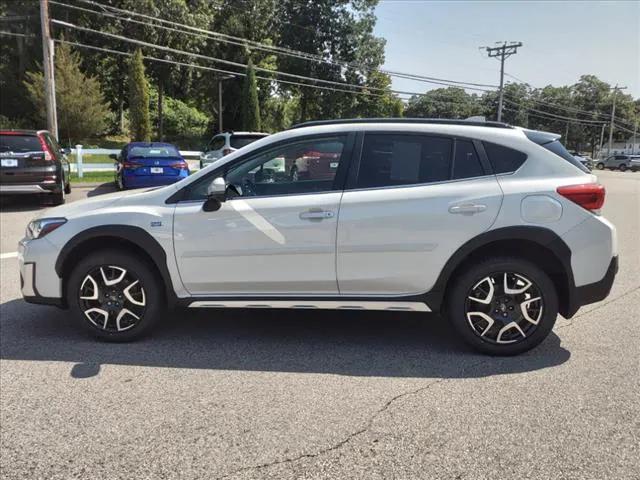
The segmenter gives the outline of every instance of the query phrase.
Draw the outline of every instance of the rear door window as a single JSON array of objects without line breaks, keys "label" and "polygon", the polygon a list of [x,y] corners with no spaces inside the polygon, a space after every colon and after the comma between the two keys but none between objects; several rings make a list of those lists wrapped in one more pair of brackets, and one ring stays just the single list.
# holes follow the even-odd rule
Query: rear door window
[{"label": "rear door window", "polygon": [[483,142],[484,148],[495,174],[513,173],[526,161],[527,157],[525,153],[500,145],[488,142]]},{"label": "rear door window", "polygon": [[33,135],[15,135],[0,135],[0,153],[12,152],[14,153],[37,152],[42,152],[42,147],[37,136]]},{"label": "rear door window", "polygon": [[366,134],[364,141],[357,182],[357,188],[368,188],[407,185],[436,182],[450,180],[451,174],[453,140],[449,138],[414,135],[380,134]]},{"label": "rear door window", "polygon": [[225,145],[225,138],[224,136],[220,136],[218,137],[214,137],[211,142],[209,148],[209,150],[218,150],[222,149]]},{"label": "rear door window", "polygon": [[460,179],[476,177],[484,175],[484,171],[479,158],[472,142],[468,140],[463,140],[457,139],[455,146],[455,153],[453,173],[453,179]]}]

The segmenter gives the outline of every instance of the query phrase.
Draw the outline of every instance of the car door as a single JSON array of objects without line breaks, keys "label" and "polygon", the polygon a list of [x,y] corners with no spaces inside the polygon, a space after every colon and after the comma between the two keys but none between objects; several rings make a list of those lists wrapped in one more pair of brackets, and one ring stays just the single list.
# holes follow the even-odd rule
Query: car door
[{"label": "car door", "polygon": [[468,139],[410,134],[372,133],[365,134],[356,177],[346,188],[341,202],[337,241],[337,269],[340,295],[393,296],[420,294],[430,290],[447,260],[462,244],[486,230],[492,225],[500,209],[502,192],[494,175],[490,174],[486,157],[480,155],[481,144]]},{"label": "car door", "polygon": [[[186,289],[193,295],[280,295],[334,295],[338,294],[335,265],[336,225],[340,200],[353,144],[354,135],[334,135],[293,140],[249,154],[193,183],[176,206],[174,217],[174,247],[181,278]],[[338,167],[331,178],[292,178],[286,166],[309,151],[323,151],[330,147],[335,148],[336,141],[342,145]],[[208,187],[213,179],[223,175],[230,186],[230,196],[216,212],[202,211]]]}]

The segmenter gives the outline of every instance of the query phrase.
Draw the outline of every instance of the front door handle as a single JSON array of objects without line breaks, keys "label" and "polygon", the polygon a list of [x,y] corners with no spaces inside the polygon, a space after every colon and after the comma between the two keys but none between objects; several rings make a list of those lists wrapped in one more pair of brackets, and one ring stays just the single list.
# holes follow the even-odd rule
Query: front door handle
[{"label": "front door handle", "polygon": [[483,204],[461,204],[457,205],[449,207],[449,212],[455,214],[473,214],[485,211],[487,208],[487,206]]},{"label": "front door handle", "polygon": [[299,214],[300,219],[317,220],[328,219],[334,217],[334,211],[328,211],[317,209],[312,209],[308,211]]}]

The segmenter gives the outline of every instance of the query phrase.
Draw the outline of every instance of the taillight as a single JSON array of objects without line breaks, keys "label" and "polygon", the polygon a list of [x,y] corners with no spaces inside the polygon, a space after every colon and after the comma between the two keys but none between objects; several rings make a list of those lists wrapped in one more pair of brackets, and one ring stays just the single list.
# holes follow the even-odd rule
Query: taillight
[{"label": "taillight", "polygon": [[233,150],[228,148],[224,148],[226,149],[223,149],[222,154],[223,152],[223,156],[225,156],[231,153],[232,153]]},{"label": "taillight", "polygon": [[42,149],[44,153],[44,160],[47,161],[53,161],[54,159],[52,152],[45,140],[43,135],[39,134],[38,136]]},{"label": "taillight", "polygon": [[594,183],[582,184],[558,187],[557,192],[564,197],[586,209],[591,211],[598,210],[603,206],[605,198],[605,189],[603,185]]},{"label": "taillight", "polygon": [[142,166],[142,164],[134,162],[124,162],[123,167],[123,168],[128,169],[136,169]]},{"label": "taillight", "polygon": [[188,169],[188,166],[186,162],[178,162],[168,165],[172,168],[177,169]]}]

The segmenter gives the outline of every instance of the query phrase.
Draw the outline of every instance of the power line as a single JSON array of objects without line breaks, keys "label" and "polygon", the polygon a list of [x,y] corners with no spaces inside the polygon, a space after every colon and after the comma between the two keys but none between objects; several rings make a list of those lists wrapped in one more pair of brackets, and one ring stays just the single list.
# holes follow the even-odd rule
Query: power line
[{"label": "power line", "polygon": [[31,34],[27,34],[19,33],[14,32],[0,31],[0,35],[13,36],[17,37],[30,38],[35,38],[35,35]]},{"label": "power line", "polygon": [[[463,88],[482,91],[483,89],[473,87],[482,87],[495,88],[496,85],[485,84],[445,79],[383,69],[373,69],[354,62],[343,61],[339,59],[331,60],[318,55],[287,48],[270,45],[255,41],[218,32],[209,31],[204,29],[167,20],[136,12],[98,3],[92,0],[77,0],[83,3],[101,8],[104,12],[99,12],[51,0],[51,2],[64,7],[87,11],[98,14],[107,13],[103,10],[108,10],[137,16],[146,19],[179,27],[191,31],[177,30],[181,33],[190,34],[194,31],[202,36],[212,37],[216,40],[242,46],[249,46],[272,53],[276,53],[301,59],[323,63],[344,68],[348,67],[371,71],[377,71],[391,76],[429,83],[445,85],[453,84],[460,85],[470,85]],[[107,14],[112,17],[127,21],[131,21],[158,28],[170,28],[165,26],[150,24],[112,14]]]},{"label": "power line", "polygon": [[[524,113],[529,116],[547,120],[551,120],[560,122],[570,124],[582,125],[588,127],[601,127],[602,125],[606,125],[606,121],[599,124],[593,123],[584,123],[578,120],[570,119],[566,119],[550,117],[543,114],[533,113],[524,109]],[[516,113],[522,113],[523,110],[519,110],[514,108],[505,106],[504,109],[511,112]]]},{"label": "power line", "polygon": [[550,116],[556,118],[570,121],[577,122],[592,124],[596,124],[600,125],[606,123],[605,121],[589,120],[585,119],[581,119],[559,115],[525,106],[523,108],[523,105],[506,99],[505,101],[510,104],[519,107],[524,110],[538,113]]},{"label": "power line", "polygon": [[[241,77],[244,77],[248,74],[240,72],[235,72],[227,70],[195,64],[170,60],[149,56],[143,56],[144,59],[158,62],[199,69]],[[317,85],[313,85],[266,77],[256,75],[257,79],[306,87],[316,89],[333,91],[379,97],[383,95],[362,91],[345,90],[331,87],[326,87]],[[132,56],[132,53],[100,47],[64,40],[55,40],[56,43],[61,43],[103,52],[126,56]]]}]

